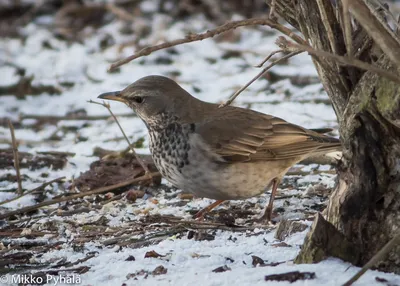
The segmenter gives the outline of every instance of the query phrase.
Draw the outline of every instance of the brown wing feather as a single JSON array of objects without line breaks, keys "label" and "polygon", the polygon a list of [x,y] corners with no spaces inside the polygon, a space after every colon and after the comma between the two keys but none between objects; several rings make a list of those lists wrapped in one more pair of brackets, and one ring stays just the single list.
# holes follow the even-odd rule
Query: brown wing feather
[{"label": "brown wing feather", "polygon": [[212,117],[213,121],[202,122],[196,125],[196,133],[200,134],[213,151],[228,162],[233,162],[255,160],[282,160],[298,158],[317,153],[324,153],[340,149],[340,142],[336,139],[318,133],[287,122],[279,118],[249,110],[232,107],[226,107],[215,111]]}]

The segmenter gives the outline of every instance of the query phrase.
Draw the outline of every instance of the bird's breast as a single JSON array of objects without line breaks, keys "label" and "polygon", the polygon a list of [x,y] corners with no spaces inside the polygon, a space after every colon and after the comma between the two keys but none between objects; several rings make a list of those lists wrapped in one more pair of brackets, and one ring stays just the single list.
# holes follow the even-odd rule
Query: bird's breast
[{"label": "bird's breast", "polygon": [[162,175],[176,187],[182,188],[184,179],[182,173],[183,168],[189,164],[189,152],[191,147],[189,143],[190,127],[176,123],[174,123],[167,126],[166,128],[149,130],[150,148],[154,162]]}]

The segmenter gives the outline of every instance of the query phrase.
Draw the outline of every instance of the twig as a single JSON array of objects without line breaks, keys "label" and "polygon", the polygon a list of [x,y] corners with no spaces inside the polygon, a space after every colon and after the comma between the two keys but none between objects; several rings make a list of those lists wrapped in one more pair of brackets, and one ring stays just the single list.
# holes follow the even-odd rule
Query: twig
[{"label": "twig", "polygon": [[8,123],[11,135],[12,143],[12,147],[14,158],[14,166],[16,170],[16,175],[18,186],[18,194],[21,195],[22,195],[23,192],[22,187],[20,172],[19,159],[18,149],[14,131],[14,128],[12,123],[11,120],[8,120]]},{"label": "twig", "polygon": [[400,245],[400,232],[399,232],[376,254],[368,261],[360,271],[349,280],[345,283],[344,282],[343,286],[349,286],[353,284],[356,281],[368,270],[386,257],[392,249],[393,250],[399,243]]},{"label": "twig", "polygon": [[145,175],[149,175],[151,173],[150,172],[147,166],[139,156],[138,156],[124,131],[117,118],[113,113],[111,109],[109,104],[103,101],[103,103],[92,101],[94,100],[90,100],[87,102],[100,105],[105,107],[110,113],[112,117],[113,117],[126,140],[128,144],[128,145],[136,159],[139,163],[145,172]]},{"label": "twig", "polygon": [[345,40],[347,52],[347,56],[351,57],[352,55],[352,31],[350,15],[349,10],[349,0],[343,0],[343,16]]},{"label": "twig", "polygon": [[107,3],[105,6],[107,10],[119,17],[121,19],[125,21],[133,22],[135,20],[134,16],[128,13],[124,10],[111,3]]},{"label": "twig", "polygon": [[320,12],[321,18],[321,20],[325,27],[325,29],[327,33],[330,45],[333,53],[337,54],[337,51],[335,37],[331,26],[328,17],[327,13],[324,6],[324,2],[322,0],[318,0],[316,1]]},{"label": "twig", "polygon": [[375,0],[377,1],[372,1],[374,2],[383,10],[387,13],[386,14],[390,16],[391,17],[394,24],[397,28],[398,29],[400,29],[400,24],[398,20],[396,22],[396,18],[393,14],[388,8],[387,3],[383,4],[380,0]]},{"label": "twig", "polygon": [[76,155],[76,153],[60,151],[38,151],[35,153],[45,155],[62,156],[70,156],[72,157]]},{"label": "twig", "polygon": [[253,78],[245,85],[233,94],[226,102],[219,105],[219,108],[221,108],[229,105],[235,100],[237,96],[253,83],[255,81],[259,78],[271,68],[277,64],[278,63],[284,60],[294,56],[302,52],[303,51],[295,51],[283,56],[280,58],[274,61],[265,68]]},{"label": "twig", "polygon": [[[0,219],[4,219],[14,215],[16,215],[32,211],[38,209],[42,207],[51,205],[87,196],[95,194],[98,194],[106,192],[122,187],[135,183],[150,179],[148,175],[145,175],[138,178],[130,179],[126,181],[116,184],[109,186],[98,188],[94,190],[69,196],[42,202],[38,204],[31,206],[24,207],[19,209],[2,214],[0,214]],[[151,177],[161,176],[159,172],[155,172],[150,174]]]},{"label": "twig", "polygon": [[285,52],[281,49],[279,50],[273,51],[259,64],[254,67],[256,67],[260,68],[261,67],[274,55],[278,53]]},{"label": "twig", "polygon": [[276,19],[275,11],[276,5],[276,0],[272,0],[270,4],[270,8],[269,17],[272,19]]},{"label": "twig", "polygon": [[83,262],[85,262],[92,258],[96,257],[98,254],[98,252],[91,252],[86,254],[86,257],[79,259],[73,262],[70,262],[60,263],[53,266],[51,268],[69,267],[71,267],[77,265]]},{"label": "twig", "polygon": [[[56,116],[43,115],[27,114],[23,114],[19,116],[21,120],[26,119],[34,119],[40,121],[51,121],[72,120],[88,120],[92,121],[99,120],[106,120],[111,117],[108,115],[97,115],[93,116],[81,115]],[[117,116],[124,117],[136,117],[135,113],[130,112],[132,113],[126,113],[117,115]]]},{"label": "twig", "polygon": [[343,64],[353,66],[365,70],[373,72],[389,79],[397,83],[400,83],[400,77],[396,73],[384,70],[380,68],[354,58],[346,57],[337,55],[327,52],[315,49],[307,45],[300,45],[289,41],[285,38],[281,36],[276,42],[281,48],[286,46],[291,47],[297,48],[304,51],[316,56],[330,58],[335,60]]},{"label": "twig", "polygon": [[293,32],[288,28],[284,26],[273,20],[266,18],[252,18],[247,20],[235,21],[229,22],[223,25],[216,28],[200,34],[190,34],[183,38],[168,42],[157,45],[146,47],[141,50],[135,54],[118,61],[114,63],[110,66],[109,71],[111,71],[137,58],[150,55],[153,52],[164,49],[191,42],[198,41],[213,37],[219,34],[244,26],[265,25],[277,30],[291,38],[296,42],[304,45],[308,45],[304,40]]},{"label": "twig", "polygon": [[46,182],[39,186],[18,196],[4,201],[0,202],[0,205],[3,205],[16,200],[22,197],[32,193],[46,187],[47,186],[55,182],[57,182],[66,178],[64,176],[55,179],[48,182]]},{"label": "twig", "polygon": [[394,33],[377,17],[373,14],[368,6],[361,0],[353,0],[348,2],[350,11],[355,18],[363,27],[375,42],[396,66],[400,69],[400,41]]}]

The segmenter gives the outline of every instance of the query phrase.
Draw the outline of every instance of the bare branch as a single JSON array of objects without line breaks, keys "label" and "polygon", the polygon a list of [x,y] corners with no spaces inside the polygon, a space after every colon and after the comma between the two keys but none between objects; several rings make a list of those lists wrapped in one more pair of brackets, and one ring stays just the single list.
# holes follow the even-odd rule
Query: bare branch
[{"label": "bare branch", "polygon": [[381,250],[368,261],[360,271],[349,280],[345,283],[344,282],[343,286],[349,286],[353,284],[356,281],[368,270],[372,267],[376,265],[379,261],[383,260],[389,253],[392,250],[399,244],[400,244],[400,232],[388,242]]},{"label": "bare branch", "polygon": [[333,53],[338,54],[336,46],[336,43],[334,34],[328,18],[327,13],[324,6],[323,0],[319,0],[315,1],[317,2],[321,17],[322,22],[324,25],[327,32],[328,37],[331,48],[333,52]]},{"label": "bare branch", "polygon": [[296,42],[300,44],[307,45],[307,43],[300,37],[293,32],[288,28],[284,26],[273,20],[266,18],[252,18],[247,20],[235,21],[229,22],[223,25],[216,28],[200,34],[189,34],[184,38],[175,40],[170,42],[166,42],[161,44],[144,48],[138,52],[133,55],[126,58],[118,61],[114,63],[110,66],[109,71],[111,71],[131,61],[140,57],[147,56],[156,51],[172,47],[179,45],[196,41],[200,41],[237,28],[239,27],[246,26],[265,25],[277,30],[291,38]]},{"label": "bare branch", "polygon": [[12,143],[12,147],[14,158],[14,166],[16,170],[16,176],[18,187],[18,194],[21,195],[22,195],[23,192],[22,187],[20,172],[19,157],[17,142],[15,137],[14,128],[12,123],[11,120],[8,120],[8,123],[11,135]]},{"label": "bare branch", "polygon": [[259,64],[254,67],[256,67],[260,68],[261,67],[274,55],[278,53],[280,53],[284,51],[281,49],[279,50],[273,51]]},{"label": "bare branch", "polygon": [[352,55],[352,31],[350,15],[349,10],[349,0],[343,0],[343,14],[345,41],[346,42],[347,56],[351,57]]},{"label": "bare branch", "polygon": [[[20,120],[29,119],[34,119],[40,121],[46,121],[77,120],[88,120],[86,121],[106,120],[110,118],[110,116],[108,115],[95,115],[91,116],[89,115],[67,115],[65,116],[47,115],[23,114],[19,116]],[[122,117],[134,117],[138,116],[134,113],[130,112],[130,113],[117,114],[117,116]]]},{"label": "bare branch", "polygon": [[276,0],[272,0],[270,4],[270,8],[269,17],[271,19],[276,19],[275,10],[276,4]]},{"label": "bare branch", "polygon": [[393,14],[389,9],[387,3],[383,4],[380,0],[375,0],[377,1],[374,1],[381,9],[385,11],[385,13],[391,17],[395,26],[398,28],[396,29],[400,29],[400,24],[398,20],[396,22],[396,18]]},{"label": "bare branch", "polygon": [[394,63],[400,68],[400,43],[395,34],[384,24],[375,16],[373,14],[368,6],[361,0],[353,0],[348,2],[350,11],[357,20],[364,28],[367,32],[373,39],[375,42],[391,60]]},{"label": "bare branch", "polygon": [[105,3],[105,8],[117,16],[122,20],[132,22],[135,20],[135,17],[124,10],[111,3],[107,3],[106,5]]},{"label": "bare branch", "polygon": [[231,104],[241,92],[242,92],[265,73],[274,66],[280,62],[286,59],[288,59],[302,52],[303,51],[294,51],[296,52],[292,52],[276,60],[269,65],[265,68],[253,78],[245,85],[233,94],[226,102],[219,105],[219,108],[221,108]]},{"label": "bare branch", "polygon": [[0,202],[0,206],[16,200],[22,197],[32,193],[41,189],[42,189],[48,185],[52,184],[52,183],[60,181],[66,178],[64,177],[60,177],[58,178],[57,178],[48,182],[46,182],[35,188],[29,191],[23,193],[23,194],[13,198]]},{"label": "bare branch", "polygon": [[106,108],[110,113],[112,117],[113,117],[121,131],[124,137],[127,142],[129,147],[136,159],[139,163],[145,172],[146,175],[150,174],[150,172],[147,166],[143,161],[137,154],[134,149],[122,127],[119,122],[117,118],[113,113],[111,110],[110,105],[103,101],[103,103],[97,102],[90,100],[87,102],[100,105]]},{"label": "bare branch", "polygon": [[353,66],[358,68],[376,73],[393,81],[400,84],[400,77],[395,73],[387,71],[373,65],[364,62],[354,58],[345,57],[333,54],[328,52],[317,50],[309,46],[301,45],[290,42],[283,37],[281,35],[276,42],[279,47],[283,48],[289,46],[305,51],[315,56],[329,58],[337,61],[345,65]]},{"label": "bare branch", "polygon": [[[22,214],[28,212],[39,209],[39,208],[75,199],[80,198],[91,195],[96,194],[104,193],[121,187],[127,186],[131,184],[136,183],[150,179],[149,176],[145,175],[138,178],[130,179],[126,181],[116,184],[109,186],[99,188],[86,192],[76,194],[47,201],[34,205],[25,207],[12,211],[0,215],[0,219],[4,219],[14,215]],[[150,173],[150,177],[160,176],[159,172]]]}]

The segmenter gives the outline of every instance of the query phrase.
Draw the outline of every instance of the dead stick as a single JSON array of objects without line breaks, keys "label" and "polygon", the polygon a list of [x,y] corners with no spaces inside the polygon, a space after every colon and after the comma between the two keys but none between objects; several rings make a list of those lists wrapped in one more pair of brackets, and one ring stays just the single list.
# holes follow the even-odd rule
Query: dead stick
[{"label": "dead stick", "polygon": [[216,36],[216,35],[244,26],[248,26],[263,25],[268,26],[279,31],[287,36],[291,38],[296,42],[300,44],[307,45],[306,41],[297,35],[288,28],[284,26],[273,20],[266,18],[253,18],[249,19],[229,22],[223,25],[211,30],[205,32],[200,34],[189,34],[184,38],[175,40],[170,42],[166,42],[158,45],[146,47],[134,54],[124,59],[118,61],[114,63],[110,66],[109,71],[111,71],[137,58],[150,55],[153,52],[164,49],[190,42],[199,41]]},{"label": "dead stick", "polygon": [[352,57],[352,31],[350,14],[349,9],[349,0],[343,0],[343,12],[342,10],[343,16],[343,22],[344,28],[345,40],[347,52],[347,56]]},{"label": "dead stick", "polygon": [[13,198],[0,202],[0,205],[3,205],[16,200],[22,197],[32,193],[45,187],[48,185],[53,184],[51,183],[57,182],[63,179],[65,179],[65,177],[64,176],[55,179],[48,182],[43,183],[43,184],[29,191],[23,193],[23,194]]},{"label": "dead stick", "polygon": [[[110,116],[108,115],[87,116],[85,115],[81,116],[77,115],[61,116],[50,116],[44,115],[26,114],[22,114],[20,117],[21,120],[26,119],[34,119],[40,121],[51,121],[72,120],[95,120],[93,121],[100,120],[106,120],[110,118]],[[131,112],[131,113],[120,114],[116,116],[127,117],[136,117],[136,114],[135,114]]]},{"label": "dead stick", "polygon": [[323,0],[316,0],[320,13],[321,19],[327,33],[328,38],[331,49],[333,53],[337,54],[337,50],[335,38],[330,22],[331,22],[328,18],[328,17],[324,4]]},{"label": "dead stick", "polygon": [[119,127],[124,137],[127,142],[129,147],[136,159],[139,163],[145,172],[145,175],[151,174],[147,166],[139,156],[138,156],[124,131],[117,118],[112,112],[109,104],[103,101],[103,103],[92,101],[94,100],[90,100],[87,102],[100,105],[104,107],[109,111],[111,115],[114,119]]},{"label": "dead stick", "polygon": [[221,104],[219,107],[221,108],[231,104],[241,92],[242,92],[247,88],[255,81],[259,78],[270,69],[277,64],[283,60],[287,59],[296,55],[302,52],[303,51],[295,51],[297,52],[292,52],[276,60],[269,65],[265,68],[259,73],[254,77],[245,85],[233,94],[226,102]]},{"label": "dead stick", "polygon": [[392,62],[396,64],[397,68],[400,68],[400,41],[388,25],[379,18],[381,17],[376,17],[368,6],[365,1],[361,0],[352,0],[348,2],[349,8],[351,13],[354,17],[361,25],[365,30],[388,57]]},{"label": "dead stick", "polygon": [[271,52],[261,63],[255,66],[256,67],[261,67],[274,55],[278,53],[284,52],[284,51],[280,49],[281,50],[276,50]]},{"label": "dead stick", "polygon": [[121,19],[125,21],[134,22],[135,18],[135,17],[124,10],[113,4],[109,3],[105,5],[106,9],[117,16]]},{"label": "dead stick", "polygon": [[282,36],[275,42],[282,48],[285,46],[292,48],[296,48],[307,52],[314,56],[321,57],[329,58],[334,60],[345,65],[353,66],[361,69],[373,72],[389,79],[396,83],[400,83],[400,77],[394,72],[387,71],[375,66],[351,57],[345,57],[333,54],[332,53],[319,50],[317,50],[307,45],[300,45],[289,41]]},{"label": "dead stick", "polygon": [[400,232],[399,232],[376,254],[371,258],[357,274],[353,276],[350,280],[343,284],[343,286],[349,286],[353,284],[356,281],[368,270],[386,257],[390,251],[394,249],[399,243],[400,245]]},{"label": "dead stick", "polygon": [[[69,196],[47,201],[31,206],[24,207],[19,209],[2,214],[0,214],[0,219],[4,219],[14,215],[20,214],[32,211],[38,209],[42,207],[51,205],[87,196],[95,194],[98,194],[106,192],[122,187],[149,179],[149,176],[145,175],[138,178],[130,179],[126,181],[116,184],[109,186],[98,188],[94,190]],[[150,174],[152,178],[153,177],[160,176],[161,173],[155,172]]]},{"label": "dead stick", "polygon": [[23,192],[22,187],[20,172],[19,160],[19,156],[17,144],[15,136],[13,124],[12,124],[11,120],[8,120],[8,123],[11,134],[12,142],[12,147],[14,158],[14,166],[16,170],[16,175],[18,186],[18,194],[21,195],[22,195]]}]

